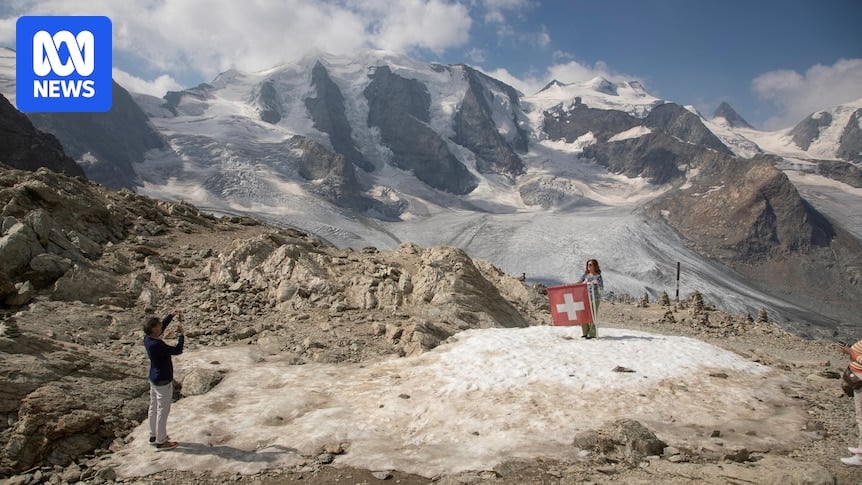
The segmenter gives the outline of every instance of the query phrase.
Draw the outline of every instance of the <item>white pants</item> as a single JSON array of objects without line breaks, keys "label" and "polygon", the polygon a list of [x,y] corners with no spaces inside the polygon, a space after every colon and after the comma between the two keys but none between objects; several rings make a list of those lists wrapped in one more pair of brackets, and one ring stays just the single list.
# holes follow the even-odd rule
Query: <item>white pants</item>
[{"label": "white pants", "polygon": [[149,408],[148,413],[150,432],[150,436],[155,437],[155,441],[158,445],[167,441],[167,432],[166,428],[172,400],[173,388],[172,382],[161,386],[158,386],[150,381]]},{"label": "white pants", "polygon": [[862,448],[862,389],[858,390],[854,390],[854,398],[855,413],[858,430],[857,447]]}]

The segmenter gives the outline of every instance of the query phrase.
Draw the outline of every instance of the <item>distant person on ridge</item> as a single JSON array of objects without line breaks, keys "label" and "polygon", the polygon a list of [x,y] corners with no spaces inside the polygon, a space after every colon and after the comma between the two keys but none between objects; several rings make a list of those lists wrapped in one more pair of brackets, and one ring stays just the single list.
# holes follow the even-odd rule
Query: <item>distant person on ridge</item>
[{"label": "distant person on ridge", "polygon": [[157,450],[162,450],[174,448],[179,444],[174,441],[170,441],[167,434],[167,421],[171,406],[173,390],[173,375],[172,355],[179,355],[183,352],[184,338],[184,331],[182,325],[178,323],[176,329],[177,341],[176,346],[167,345],[162,339],[166,328],[175,316],[179,316],[181,311],[175,310],[161,320],[153,316],[147,318],[143,323],[144,343],[150,362],[149,376],[148,377],[150,386],[148,415],[150,431],[149,443],[156,445]]},{"label": "distant person on ridge", "polygon": [[590,298],[592,302],[593,322],[587,325],[581,325],[582,331],[582,338],[591,339],[597,337],[597,331],[595,323],[596,315],[599,306],[600,298],[600,293],[603,289],[603,281],[598,261],[595,259],[589,259],[586,263],[585,270],[578,283],[585,283],[589,284]]},{"label": "distant person on ridge", "polygon": [[[857,445],[848,449],[854,456],[839,459],[842,463],[853,466],[862,466],[862,388],[856,388],[853,392],[853,396],[856,420],[858,429]],[[843,344],[836,344],[836,348],[843,353],[850,356],[849,369],[860,379],[862,379],[862,339],[849,347]]]}]

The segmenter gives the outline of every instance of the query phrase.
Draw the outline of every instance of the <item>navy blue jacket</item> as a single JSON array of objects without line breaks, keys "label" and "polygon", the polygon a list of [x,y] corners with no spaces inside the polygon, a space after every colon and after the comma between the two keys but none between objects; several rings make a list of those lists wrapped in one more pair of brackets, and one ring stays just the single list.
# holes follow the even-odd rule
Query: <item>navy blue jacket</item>
[{"label": "navy blue jacket", "polygon": [[[177,346],[170,346],[160,339],[146,335],[144,338],[144,344],[150,361],[149,380],[157,385],[164,385],[173,381],[173,369],[171,356],[181,354],[183,350],[184,339],[184,335],[178,335]],[[173,314],[168,314],[162,321],[162,335],[173,318]]]}]

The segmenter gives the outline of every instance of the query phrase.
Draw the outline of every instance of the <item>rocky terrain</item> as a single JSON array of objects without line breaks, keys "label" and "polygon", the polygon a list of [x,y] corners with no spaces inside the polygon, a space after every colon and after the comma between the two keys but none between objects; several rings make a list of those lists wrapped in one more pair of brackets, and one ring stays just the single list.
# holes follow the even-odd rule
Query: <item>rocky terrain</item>
[{"label": "rocky terrain", "polygon": [[[182,309],[190,349],[244,342],[289,356],[296,363],[351,363],[413,355],[432,349],[459,331],[472,328],[548,325],[550,321],[544,288],[503,273],[488,262],[471,260],[462,250],[445,247],[423,248],[407,243],[390,252],[369,248],[358,251],[333,247],[301,231],[269,227],[249,219],[210,216],[187,204],[158,201],[41,169],[33,173],[0,166],[0,408],[0,474],[9,484],[122,482],[104,460],[131,440],[129,432],[145,419],[148,389],[140,323],[145,315]],[[501,463],[494,468],[432,478],[340,467],[321,458],[341,450],[322,450],[294,469],[274,470],[251,476],[165,472],[128,483],[377,483],[515,484],[532,483],[860,483],[862,472],[837,461],[857,439],[852,401],[841,393],[839,375],[846,361],[828,342],[810,341],[790,334],[768,321],[768,315],[734,316],[716,311],[697,294],[680,302],[646,301],[635,295],[604,303],[602,312],[607,326],[695,337],[770,367],[786,377],[785,393],[809,414],[805,444],[787,453],[752,447],[723,450],[721,429],[711,433],[714,446],[691,449],[677,447],[624,416],[591,434],[572,437],[572,446],[591,452],[572,463],[541,459]],[[203,392],[217,381],[211,376],[178,375],[178,397]]]}]

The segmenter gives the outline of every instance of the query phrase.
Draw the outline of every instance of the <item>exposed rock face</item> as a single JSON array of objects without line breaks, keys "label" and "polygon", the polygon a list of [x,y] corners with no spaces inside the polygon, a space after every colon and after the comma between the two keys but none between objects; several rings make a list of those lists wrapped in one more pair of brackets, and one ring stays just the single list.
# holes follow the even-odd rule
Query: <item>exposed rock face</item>
[{"label": "exposed rock face", "polygon": [[[122,261],[116,261],[115,271],[104,271],[93,264],[104,255],[104,247],[125,239],[130,231],[145,234],[154,232],[164,216],[154,203],[140,203],[146,199],[128,192],[111,192],[92,184],[64,177],[44,169],[29,174],[10,169],[1,169],[0,174],[0,200],[3,231],[0,235],[0,275],[13,284],[29,282],[37,289],[52,288],[56,299],[69,299],[88,300],[88,289],[97,288],[98,298],[107,298],[116,287],[114,279],[126,267]],[[134,217],[145,218],[153,226],[141,225]],[[178,205],[177,213],[184,211],[186,206]],[[0,295],[0,299],[15,295],[7,293]]]},{"label": "exposed rock face", "polygon": [[[714,152],[731,155],[730,150],[702,124],[699,118],[678,105],[667,103],[656,106],[643,121],[620,111],[595,109],[585,106],[578,98],[570,108],[545,113],[544,130],[552,140],[564,139],[571,142],[590,132],[599,143],[584,147],[582,158],[593,159],[613,172],[632,177],[642,176],[655,184],[664,184],[679,178],[684,174],[680,167],[694,167],[715,156]],[[648,127],[651,131],[638,137],[609,141],[612,137],[638,126]]]},{"label": "exposed rock face", "polygon": [[353,141],[351,128],[345,112],[343,95],[337,85],[332,81],[323,65],[318,61],[312,70],[311,77],[311,82],[317,93],[317,97],[305,99],[305,104],[314,123],[315,128],[329,135],[331,143],[335,152],[341,154],[348,162],[356,165],[368,172],[374,170],[374,165],[366,159],[356,147]]},{"label": "exposed rock face", "polygon": [[195,87],[181,91],[169,91],[163,98],[165,101],[163,107],[169,110],[175,116],[181,114],[193,115],[202,113],[207,106],[206,100],[210,97],[209,91],[215,87],[207,83],[202,83]]},{"label": "exposed rock face", "polygon": [[[652,204],[652,208],[668,211],[666,219],[702,247],[708,247],[708,253],[723,260],[752,261],[771,258],[794,251],[806,251],[814,247],[827,247],[835,231],[814,210],[807,206],[784,174],[775,168],[771,157],[759,157],[743,162],[731,157],[716,157],[701,166],[702,176],[684,191],[670,195]],[[729,184],[721,181],[735,181]],[[712,221],[708,225],[702,221]]]},{"label": "exposed rock face", "polygon": [[714,117],[719,117],[723,118],[727,121],[728,125],[734,128],[742,128],[755,129],[726,102],[722,102],[714,112]]},{"label": "exposed rock face", "polygon": [[789,132],[795,144],[804,150],[808,149],[814,140],[819,137],[821,129],[830,125],[833,120],[832,115],[828,112],[823,111],[810,115],[799,123]]},{"label": "exposed rock face", "polygon": [[62,145],[53,135],[37,130],[26,116],[15,108],[4,96],[0,95],[0,130],[3,134],[3,139],[0,143],[0,164],[6,164],[15,168],[33,171],[41,167],[72,176],[84,176],[84,171],[74,160],[65,155]]},{"label": "exposed rock face", "polygon": [[279,95],[271,79],[261,83],[255,97],[257,102],[261,120],[273,124],[277,124],[282,118],[283,114]]},{"label": "exposed rock face", "polygon": [[113,440],[115,431],[132,429],[140,418],[141,404],[134,399],[148,391],[148,385],[128,363],[90,351],[86,347],[25,335],[14,339],[0,338],[0,350],[16,362],[17,371],[4,366],[3,391],[0,401],[0,415],[5,416],[2,431],[0,462],[0,474],[8,476],[13,469],[19,471],[29,468],[35,463],[64,466],[77,457]]},{"label": "exposed rock face", "polygon": [[523,327],[529,325],[522,316],[460,249],[441,247],[424,250],[409,244],[402,246],[392,254],[372,252],[363,258],[351,253],[333,252],[313,241],[275,234],[269,234],[250,241],[236,241],[224,256],[211,261],[204,270],[213,285],[240,285],[259,293],[285,310],[337,309],[384,310],[393,312],[408,311],[412,318],[399,327],[398,337],[404,352],[410,354],[430,349],[458,331],[468,328],[501,327]]},{"label": "exposed rock face", "polygon": [[450,152],[446,143],[428,124],[430,120],[430,97],[425,86],[418,81],[401,77],[391,72],[387,65],[374,69],[371,83],[366,87],[364,94],[369,104],[368,126],[378,126],[384,144],[392,150],[391,164],[404,170],[412,171],[417,178],[433,188],[457,194],[470,193],[478,184],[475,178],[463,164]]},{"label": "exposed rock face", "polygon": [[859,163],[862,162],[862,108],[854,112],[851,116],[841,135],[839,147],[837,152],[837,156],[845,160]]},{"label": "exposed rock face", "polygon": [[674,103],[665,103],[655,107],[644,121],[644,125],[648,127],[661,130],[674,137],[686,142],[715,150],[728,155],[734,154],[725,146],[716,135],[711,132],[701,121],[699,117],[682,107]]},{"label": "exposed rock face", "polygon": [[574,104],[565,109],[561,105],[554,110],[544,112],[543,130],[551,140],[565,139],[566,143],[572,143],[580,137],[591,132],[596,139],[602,142],[607,142],[609,138],[637,126],[641,125],[641,121],[630,115],[620,111],[589,108],[581,102],[580,98],[576,98]]},{"label": "exposed rock face", "polygon": [[298,159],[299,173],[304,179],[316,182],[312,190],[342,207],[360,210],[365,210],[371,206],[371,201],[361,195],[353,165],[346,160],[344,156],[333,152],[310,139],[294,135],[290,142],[300,150],[301,154]]},{"label": "exposed rock face", "polygon": [[477,169],[484,173],[500,173],[513,177],[524,173],[524,164],[515,151],[515,147],[526,150],[526,134],[518,125],[518,121],[513,113],[512,123],[517,129],[517,134],[514,139],[514,147],[509,144],[498,131],[493,118],[493,111],[489,103],[498,101],[493,99],[489,100],[487,96],[493,96],[483,83],[493,83],[497,89],[503,88],[507,94],[504,103],[518,107],[518,97],[512,88],[469,68],[463,67],[469,87],[454,118],[455,142],[468,148],[477,155]]},{"label": "exposed rock face", "polygon": [[817,173],[824,176],[841,182],[856,188],[862,188],[862,170],[854,164],[845,162],[826,160],[819,160],[817,163]]},{"label": "exposed rock face", "polygon": [[697,166],[704,159],[715,157],[717,153],[692,144],[684,143],[660,131],[647,134],[639,137],[585,147],[582,156],[589,159],[593,159],[613,172],[620,173],[630,177],[644,177],[652,183],[658,185],[667,183],[680,178],[685,173],[678,167],[685,166]]},{"label": "exposed rock face", "polygon": [[[780,289],[796,301],[822,305],[821,301],[859,301],[862,296],[862,248],[857,240],[838,229],[802,199],[792,184],[782,172],[775,168],[773,157],[760,156],[744,161],[716,154],[700,166],[698,177],[689,180],[690,186],[684,190],[670,193],[648,204],[646,210],[655,217],[662,217],[682,234],[701,253],[719,260],[773,291]],[[832,307],[823,309],[824,318],[848,319],[852,311]],[[804,294],[796,289],[798,281],[806,281]]]},{"label": "exposed rock face", "polygon": [[164,148],[165,144],[160,134],[155,131],[146,115],[134,101],[128,92],[116,83],[112,81],[112,108],[106,113],[34,113],[29,116],[39,129],[55,134],[62,144],[65,151],[71,158],[86,161],[82,165],[89,179],[113,188],[131,188],[138,185],[138,179],[132,164],[144,161],[144,155],[148,150]]}]

